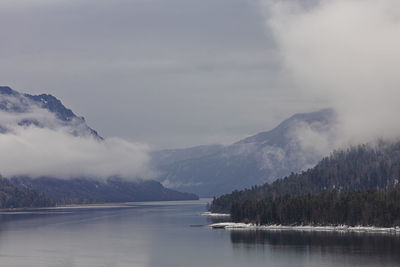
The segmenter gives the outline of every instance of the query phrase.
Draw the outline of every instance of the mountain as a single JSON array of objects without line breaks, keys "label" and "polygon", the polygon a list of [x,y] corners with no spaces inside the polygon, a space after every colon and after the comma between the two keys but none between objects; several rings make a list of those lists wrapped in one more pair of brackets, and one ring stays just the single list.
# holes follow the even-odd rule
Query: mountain
[{"label": "mountain", "polygon": [[[183,193],[166,188],[157,181],[153,181],[136,179],[132,181],[113,177],[104,180],[98,177],[69,177],[63,180],[56,177],[41,177],[33,179],[28,175],[21,177],[12,177],[2,178],[4,183],[0,183],[0,201],[10,203],[15,200],[19,203],[26,203],[16,196],[27,195],[27,199],[32,194],[32,201],[36,203],[36,198],[46,198],[51,199],[52,203],[75,203],[136,201],[163,200],[172,200],[199,199],[195,194]],[[70,109],[64,106],[60,100],[50,94],[33,95],[20,93],[6,86],[1,86],[0,91],[0,136],[19,131],[24,131],[31,127],[38,127],[62,132],[72,136],[89,138],[101,143],[106,141],[93,129],[88,126],[84,118],[78,116]],[[5,199],[1,200],[2,192],[8,192],[15,189],[16,194],[3,194]],[[24,139],[17,142],[26,142]]]},{"label": "mountain", "polygon": [[271,198],[275,198],[279,196],[299,196],[307,194],[317,194],[327,191],[336,190],[340,192],[365,191],[370,189],[381,190],[385,191],[394,189],[399,183],[400,175],[400,142],[385,142],[381,141],[377,144],[361,145],[349,148],[347,150],[335,151],[330,156],[323,159],[313,168],[298,174],[292,174],[282,179],[277,180],[271,184],[265,184],[261,186],[254,186],[250,189],[238,191],[234,191],[230,194],[224,195],[214,200],[211,206],[211,210],[215,212],[225,212],[229,211],[233,202],[242,203],[246,201],[267,201]]},{"label": "mountain", "polygon": [[[78,136],[86,136],[90,135],[99,140],[102,140],[102,137],[98,135],[98,133],[87,125],[84,118],[76,116],[72,111],[64,106],[60,100],[53,96],[48,94],[34,95],[26,94],[22,94],[6,86],[0,86],[0,111],[12,116],[16,120],[15,123],[20,126],[28,126],[33,125],[37,127],[53,129],[57,127],[68,127],[73,135]],[[0,120],[0,132],[5,133],[11,130],[7,125],[10,121],[4,122]]]},{"label": "mountain", "polygon": [[156,151],[152,153],[152,164],[160,173],[158,180],[168,187],[183,191],[192,192],[206,197],[215,196],[230,192],[235,189],[242,189],[257,184],[271,182],[292,172],[298,172],[313,166],[321,159],[330,153],[335,141],[336,116],[333,110],[325,109],[316,112],[297,114],[284,121],[275,128],[269,131],[259,133],[227,146],[216,145],[202,146],[184,149]]},{"label": "mountain", "polygon": [[137,201],[159,201],[182,200],[195,200],[199,199],[196,195],[188,193],[183,193],[163,187],[158,181],[128,181],[116,178],[110,178],[104,181],[98,180],[79,178],[65,180],[48,177],[44,177],[33,179],[26,177],[15,177],[11,179],[11,183],[20,188],[42,192],[53,199],[59,204],[84,203],[130,202]]}]

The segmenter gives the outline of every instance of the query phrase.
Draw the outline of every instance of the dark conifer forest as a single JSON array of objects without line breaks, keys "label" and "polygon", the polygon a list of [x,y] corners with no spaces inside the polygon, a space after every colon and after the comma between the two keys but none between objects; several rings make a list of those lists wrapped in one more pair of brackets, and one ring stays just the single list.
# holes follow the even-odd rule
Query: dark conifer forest
[{"label": "dark conifer forest", "polygon": [[45,195],[44,193],[24,188],[20,188],[16,186],[7,179],[0,177],[0,208],[22,208],[43,207],[55,206],[56,202],[55,200]]},{"label": "dark conifer forest", "polygon": [[356,225],[387,227],[400,226],[400,186],[387,192],[371,189],[363,192],[359,191],[353,192],[340,192],[336,190],[314,194],[310,194],[298,196],[291,196],[287,195],[260,201],[251,201],[247,200],[242,203],[234,202],[231,208],[231,218],[236,222],[252,222],[258,224],[305,225],[341,225],[358,226]]},{"label": "dark conifer forest", "polygon": [[346,150],[333,152],[331,156],[324,159],[313,168],[299,174],[292,174],[271,184],[267,184],[240,191],[235,191],[229,194],[214,199],[209,209],[214,212],[230,212],[234,221],[253,222],[263,224],[312,224],[316,225],[335,224],[387,226],[395,226],[400,225],[400,190],[398,185],[400,174],[400,143],[381,142],[374,145],[359,145]]}]

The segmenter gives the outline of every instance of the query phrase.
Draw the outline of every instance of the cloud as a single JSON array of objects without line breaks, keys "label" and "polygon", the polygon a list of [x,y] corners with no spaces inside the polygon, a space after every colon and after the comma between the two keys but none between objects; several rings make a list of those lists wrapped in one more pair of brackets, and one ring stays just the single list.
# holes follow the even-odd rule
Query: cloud
[{"label": "cloud", "polygon": [[[86,177],[90,178],[105,179],[111,176],[118,176],[128,179],[149,178],[153,175],[152,171],[148,166],[149,158],[147,145],[129,142],[119,138],[107,138],[101,141],[89,134],[85,134],[86,130],[81,123],[72,122],[68,124],[62,123],[51,113],[43,109],[31,107],[29,112],[23,113],[0,112],[0,125],[7,127],[7,132],[0,135],[0,174],[6,177],[21,175],[27,175],[33,177],[48,176],[60,178]],[[33,125],[25,126],[17,123],[27,119],[38,121],[41,127]]]},{"label": "cloud", "polygon": [[400,68],[400,2],[395,0],[320,0],[306,5],[300,1],[263,1],[263,7],[267,15],[267,28],[272,31],[285,70],[282,78],[291,79],[296,83],[301,93],[316,96],[327,100],[338,113],[342,134],[342,138],[345,143],[364,142],[377,138],[392,138],[400,135],[400,124],[397,116],[400,112],[400,106],[397,102],[400,98],[400,76],[397,72]]},{"label": "cloud", "polygon": [[[340,141],[337,136],[337,125],[333,119],[330,125],[326,125],[319,122],[315,122],[310,124],[302,122],[297,122],[291,131],[288,134],[289,139],[290,137],[291,142],[300,147],[303,154],[310,157],[318,159],[328,155],[334,149],[340,145]],[[310,161],[304,161],[308,163]]]},{"label": "cloud", "polygon": [[297,112],[309,111],[310,99],[291,94],[275,79],[275,52],[265,31],[263,21],[257,5],[248,0],[205,0],[201,1],[163,0],[95,0],[0,0],[0,33],[2,34],[0,76],[1,83],[31,94],[49,93],[58,96],[74,110],[88,118],[91,125],[105,136],[119,136],[152,144],[156,149],[183,147],[201,144],[220,143],[229,144],[254,133],[270,129],[283,119]]}]

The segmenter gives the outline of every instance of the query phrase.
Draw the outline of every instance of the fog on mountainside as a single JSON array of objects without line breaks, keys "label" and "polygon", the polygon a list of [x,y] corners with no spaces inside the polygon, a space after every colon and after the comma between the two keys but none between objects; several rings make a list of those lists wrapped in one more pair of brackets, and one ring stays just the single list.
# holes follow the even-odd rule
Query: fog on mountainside
[{"label": "fog on mountainside", "polygon": [[386,139],[394,139],[400,136],[400,124],[397,116],[400,112],[400,106],[397,101],[400,97],[400,76],[398,72],[400,65],[400,2],[396,0],[364,0],[360,1],[354,0],[278,1],[263,0],[261,11],[265,14],[265,28],[273,34],[282,67],[282,78],[291,80],[295,86],[297,93],[321,98],[329,102],[331,107],[337,112],[342,143],[347,145],[353,145],[365,143],[381,138]]},{"label": "fog on mountainside", "polygon": [[8,177],[23,175],[33,177],[48,176],[67,179],[77,177],[86,177],[104,180],[111,176],[118,176],[128,179],[149,179],[152,173],[148,165],[149,158],[147,145],[129,142],[119,138],[108,138],[104,139],[94,130],[87,125],[83,117],[76,116],[71,110],[67,108],[54,96],[44,94],[40,95],[22,94],[7,87],[0,87],[0,151],[0,172],[3,176]]},{"label": "fog on mountainside", "polygon": [[[116,202],[161,200],[178,200],[199,199],[195,194],[183,193],[163,187],[158,181],[149,180],[151,172],[148,166],[148,151],[145,145],[132,143],[116,138],[103,138],[94,130],[87,125],[84,118],[76,116],[71,110],[67,108],[55,97],[47,94],[37,95],[22,94],[7,87],[0,87],[0,172],[5,178],[0,177],[0,208],[50,206],[56,204]],[[27,199],[31,199],[31,204],[27,203]]]},{"label": "fog on mountainside", "polygon": [[230,192],[235,189],[240,189],[273,181],[292,172],[297,172],[311,167],[338,146],[337,125],[335,112],[329,108],[321,111],[295,115],[284,121],[275,128],[267,132],[263,132],[239,141],[229,146],[222,146],[214,145],[175,150],[156,151],[151,154],[153,167],[160,171],[159,179],[165,186],[210,197]]},{"label": "fog on mountainside", "polygon": [[[156,151],[150,152],[146,146],[141,144],[133,144],[117,138],[103,138],[94,130],[90,128],[82,117],[78,117],[55,97],[43,94],[36,96],[19,93],[8,87],[0,87],[0,124],[2,131],[0,138],[0,148],[8,154],[3,153],[0,165],[1,173],[6,177],[48,177],[68,179],[85,178],[106,180],[111,177],[120,177],[126,179],[147,179],[153,177],[169,188],[209,196],[219,195],[235,189],[273,181],[285,175],[311,167],[320,159],[337,146],[336,119],[335,111],[328,109],[305,114],[297,114],[286,120],[273,130],[252,136],[227,146],[217,145],[208,145],[185,149]],[[29,188],[47,190],[37,181],[24,183]]]}]

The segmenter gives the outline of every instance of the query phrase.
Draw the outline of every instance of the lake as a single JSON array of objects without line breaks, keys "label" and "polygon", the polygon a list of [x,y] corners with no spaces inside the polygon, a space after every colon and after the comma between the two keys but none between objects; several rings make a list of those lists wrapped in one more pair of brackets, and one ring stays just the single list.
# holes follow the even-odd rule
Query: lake
[{"label": "lake", "polygon": [[5,267],[14,266],[47,267],[60,266],[64,267],[77,266],[108,266],[112,267],[127,266],[149,267],[246,266],[305,266],[309,267],[338,266],[342,267],[351,266],[400,266],[400,236],[379,234],[282,232],[232,231],[220,229],[213,229],[197,226],[211,223],[211,219],[200,215],[205,209],[205,201],[132,203],[124,205],[43,209],[20,212],[2,212],[0,216],[0,266]]}]

